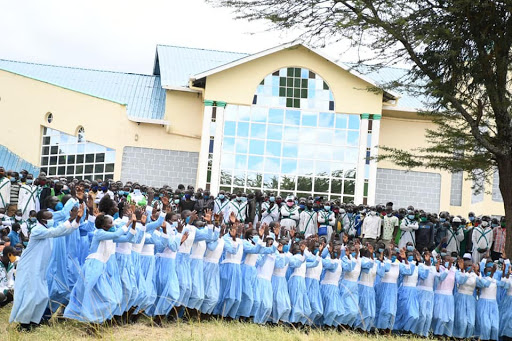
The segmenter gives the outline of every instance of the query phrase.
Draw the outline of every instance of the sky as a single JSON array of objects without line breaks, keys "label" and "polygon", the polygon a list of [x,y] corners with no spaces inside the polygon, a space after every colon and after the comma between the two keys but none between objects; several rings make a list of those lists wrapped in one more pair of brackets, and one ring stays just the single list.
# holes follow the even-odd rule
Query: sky
[{"label": "sky", "polygon": [[[90,0],[86,1],[58,0],[26,0],[22,1],[0,0],[0,50],[0,59],[6,59],[38,63],[127,72],[151,74],[154,61],[156,44],[162,44],[252,53],[258,52],[293,40],[298,37],[300,32],[269,32],[266,22],[250,22],[234,19],[235,15],[230,8],[215,8],[201,0],[146,0],[142,1],[124,0]],[[355,61],[355,51],[349,50],[342,44],[327,47],[321,51],[336,60]]]}]

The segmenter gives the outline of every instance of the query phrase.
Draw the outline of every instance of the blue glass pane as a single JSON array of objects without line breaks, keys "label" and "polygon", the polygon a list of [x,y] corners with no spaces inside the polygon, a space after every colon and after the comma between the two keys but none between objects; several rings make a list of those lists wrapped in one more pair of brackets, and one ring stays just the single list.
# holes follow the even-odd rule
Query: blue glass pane
[{"label": "blue glass pane", "polygon": [[359,132],[355,131],[349,131],[348,134],[347,140],[347,144],[351,146],[357,146],[359,143]]},{"label": "blue glass pane", "polygon": [[251,123],[251,137],[255,137],[257,138],[264,139],[265,137],[266,124],[257,124],[253,123],[252,125]]},{"label": "blue glass pane", "polygon": [[235,168],[238,169],[246,170],[247,168],[247,155],[236,155],[235,160]]},{"label": "blue glass pane", "polygon": [[251,107],[249,106],[239,106],[238,119],[240,121],[249,121],[250,117]]},{"label": "blue glass pane", "polygon": [[268,125],[267,135],[267,139],[271,139],[280,140],[282,139],[282,128],[284,128],[280,125]]},{"label": "blue glass pane", "polygon": [[226,121],[224,125],[224,135],[227,136],[235,136],[236,128],[236,123],[231,121]]},{"label": "blue glass pane", "polygon": [[235,105],[227,105],[224,112],[224,117],[225,121],[236,121],[237,119],[237,115],[239,106]]},{"label": "blue glass pane", "polygon": [[302,68],[301,71],[301,77],[305,79],[307,79],[309,76],[309,70],[307,69]]},{"label": "blue glass pane", "polygon": [[296,158],[298,154],[298,146],[297,144],[285,143],[283,147],[283,156],[286,157]]},{"label": "blue glass pane", "polygon": [[248,149],[248,140],[246,139],[238,138],[236,142],[236,152],[239,153],[247,153]]},{"label": "blue glass pane", "polygon": [[244,137],[248,137],[249,131],[249,123],[242,122],[238,122],[237,125],[238,125],[237,130],[237,136]]},{"label": "blue glass pane", "polygon": [[319,150],[319,146],[318,145],[309,143],[310,144],[301,144],[299,148],[300,148],[300,153],[301,157],[306,158],[316,158],[317,154]]},{"label": "blue glass pane", "polygon": [[281,172],[285,174],[296,174],[297,170],[297,160],[291,159],[282,159]]},{"label": "blue glass pane", "polygon": [[369,165],[365,165],[365,179],[369,179],[370,167]]},{"label": "blue glass pane", "polygon": [[320,176],[329,176],[331,172],[330,171],[330,162],[322,161],[315,161],[315,175]]},{"label": "blue glass pane", "polygon": [[287,110],[286,113],[286,119],[285,124],[290,125],[300,125],[300,111],[292,110]]},{"label": "blue glass pane", "polygon": [[264,141],[256,140],[250,140],[250,144],[249,153],[252,154],[263,155],[264,151]]},{"label": "blue glass pane", "polygon": [[334,127],[334,113],[320,113],[319,116],[319,126],[321,127],[325,127],[330,128]]},{"label": "blue glass pane", "polygon": [[269,109],[268,122],[271,123],[277,123],[282,124],[283,122],[284,109],[277,109],[271,108],[273,109]]},{"label": "blue glass pane", "polygon": [[233,138],[224,137],[222,148],[223,152],[234,152],[235,139]]},{"label": "blue glass pane", "polygon": [[302,126],[313,127],[317,127],[318,113],[303,112],[302,115]]},{"label": "blue glass pane", "polygon": [[314,161],[312,160],[307,160],[299,159],[298,172],[302,175],[312,175],[314,170]]},{"label": "blue glass pane", "polygon": [[367,147],[371,147],[371,143],[372,135],[373,134],[369,133],[367,135]]},{"label": "blue glass pane", "polygon": [[336,114],[336,128],[339,129],[346,129],[347,127],[348,119],[347,115],[341,114]]},{"label": "blue glass pane", "polygon": [[249,156],[248,161],[248,169],[250,169],[252,171],[263,171],[263,157],[257,156]]},{"label": "blue glass pane", "polygon": [[267,119],[268,113],[268,109],[259,107],[254,107],[252,108],[251,117],[251,121],[254,122],[260,122],[265,123]]},{"label": "blue glass pane", "polygon": [[266,141],[266,155],[268,155],[280,157],[281,155],[281,142]]},{"label": "blue glass pane", "polygon": [[347,144],[347,131],[343,130],[336,130],[334,134],[334,144],[338,146],[343,146]]},{"label": "blue glass pane", "polygon": [[285,126],[284,129],[284,137],[283,135],[284,140],[289,141],[298,141],[299,129],[298,127],[291,127]]},{"label": "blue glass pane", "polygon": [[345,151],[345,161],[351,163],[357,163],[358,161],[358,152],[357,148],[347,148]]},{"label": "blue glass pane", "polygon": [[344,161],[345,159],[345,148],[335,147],[334,146],[333,156],[333,160],[338,161]]},{"label": "blue glass pane", "polygon": [[348,125],[349,129],[357,129],[358,131],[360,123],[360,119],[358,115],[349,115],[349,123]]},{"label": "blue glass pane", "polygon": [[272,158],[266,157],[265,160],[265,164],[264,168],[265,172],[275,172],[279,170],[280,164],[280,159],[278,158]]},{"label": "blue glass pane", "polygon": [[225,170],[223,169],[229,170],[234,168],[235,159],[233,154],[224,153],[221,158],[221,169]]},{"label": "blue glass pane", "polygon": [[333,142],[334,131],[332,130],[318,130],[317,139],[319,143],[330,144],[334,143]]}]

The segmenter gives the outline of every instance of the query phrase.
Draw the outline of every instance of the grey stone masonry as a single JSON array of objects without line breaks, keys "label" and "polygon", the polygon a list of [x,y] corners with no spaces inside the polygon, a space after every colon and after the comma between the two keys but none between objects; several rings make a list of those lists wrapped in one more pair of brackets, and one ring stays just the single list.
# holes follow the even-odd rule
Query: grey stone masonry
[{"label": "grey stone masonry", "polygon": [[498,202],[503,202],[503,200],[500,189],[499,188],[499,176],[498,171],[495,171],[493,178],[492,189],[492,200]]},{"label": "grey stone masonry", "polygon": [[463,178],[463,172],[454,172],[456,173],[452,173],[451,178],[450,200],[450,205],[455,206],[461,206],[462,204],[462,200]]},{"label": "grey stone masonry", "polygon": [[121,176],[121,181],[136,181],[143,184],[154,186],[170,185],[174,190],[178,184],[191,185],[196,185],[196,181],[199,153],[170,150],[133,147],[124,147],[123,154]]},{"label": "grey stone masonry", "polygon": [[376,195],[375,202],[384,204],[389,201],[393,202],[395,208],[405,207],[412,205],[416,208],[431,212],[439,212],[440,206],[441,182],[441,175],[437,173],[433,173],[397,170],[377,168]]}]

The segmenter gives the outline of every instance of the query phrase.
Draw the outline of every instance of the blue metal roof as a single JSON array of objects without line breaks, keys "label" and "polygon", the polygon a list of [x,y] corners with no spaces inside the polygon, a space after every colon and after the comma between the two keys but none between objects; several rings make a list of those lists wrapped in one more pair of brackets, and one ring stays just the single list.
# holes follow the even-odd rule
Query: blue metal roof
[{"label": "blue metal roof", "polygon": [[193,48],[163,45],[157,45],[157,57],[155,68],[155,74],[160,74],[162,86],[167,87],[188,87],[190,76],[221,66],[242,58],[250,54],[233,52],[212,50]]},{"label": "blue metal roof", "polygon": [[160,85],[160,76],[135,74],[68,67],[4,60],[0,59],[0,69],[48,83],[92,96],[127,105],[127,111],[128,117],[135,120],[139,119],[152,120],[163,120],[165,112],[165,91]]},{"label": "blue metal roof", "polygon": [[17,171],[18,172],[24,169],[35,176],[39,175],[40,169],[12,152],[6,147],[0,144],[0,166],[4,167],[6,171],[9,170]]}]

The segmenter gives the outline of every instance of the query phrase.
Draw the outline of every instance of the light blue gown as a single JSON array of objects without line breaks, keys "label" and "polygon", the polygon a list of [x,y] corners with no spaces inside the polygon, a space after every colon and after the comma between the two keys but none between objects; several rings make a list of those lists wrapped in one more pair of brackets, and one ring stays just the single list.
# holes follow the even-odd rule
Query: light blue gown
[{"label": "light blue gown", "polygon": [[433,314],[434,291],[433,291],[435,279],[437,274],[435,267],[422,264],[420,264],[418,270],[418,293],[419,313],[419,317],[414,328],[413,328],[412,332],[418,335],[425,337],[429,335]]},{"label": "light blue gown", "polygon": [[248,240],[244,240],[243,245],[244,253],[243,258],[243,262],[241,266],[242,272],[242,296],[239,308],[238,308],[237,316],[247,317],[251,317],[254,300],[255,289],[257,274],[256,264],[259,254],[267,254],[275,252],[275,247],[266,247],[256,235],[254,238],[254,244]]},{"label": "light blue gown", "polygon": [[307,267],[306,272],[306,276],[305,280],[306,286],[306,291],[308,296],[311,313],[308,318],[308,324],[312,324],[319,325],[323,314],[323,303],[321,294],[320,289],[320,279],[323,268],[323,263],[329,261],[322,258],[315,267]]},{"label": "light blue gown", "polygon": [[512,277],[507,278],[503,278],[502,281],[508,282],[509,285],[505,295],[502,299],[499,305],[500,319],[500,325],[499,323],[500,329],[499,336],[501,337],[505,336],[506,337],[512,337],[512,287],[511,283]]},{"label": "light blue gown", "polygon": [[376,310],[375,285],[376,278],[384,276],[386,268],[382,262],[373,260],[366,257],[362,257],[361,262],[361,270],[360,279],[358,284],[359,296],[359,312],[354,323],[355,326],[365,331],[370,331],[374,326]]},{"label": "light blue gown", "polygon": [[[225,250],[220,267],[220,282],[219,301],[214,311],[214,315],[220,315],[224,317],[236,318],[242,295],[242,281],[241,262],[243,255],[243,247],[241,239],[234,241],[229,234],[224,236]],[[232,254],[228,250],[236,249],[236,253]]]},{"label": "light blue gown", "polygon": [[254,317],[254,323],[263,324],[270,320],[272,312],[273,302],[273,293],[271,279],[275,267],[282,268],[286,265],[287,259],[288,258],[276,251],[274,253],[262,255],[259,255],[256,265],[257,271],[257,277],[255,287],[254,303],[252,310],[252,314]]},{"label": "light blue gown", "polygon": [[393,329],[402,331],[413,332],[414,329],[419,319],[419,307],[417,283],[419,275],[418,272],[418,268],[415,264],[409,263],[409,268],[410,272],[406,274],[402,274],[400,277],[400,282],[401,284],[398,290],[397,303],[397,312],[395,322]]},{"label": "light blue gown", "polygon": [[213,239],[213,230],[212,232],[213,225],[209,225],[208,227],[198,228],[195,237],[195,241],[192,247],[190,258],[191,284],[191,290],[189,299],[187,305],[188,308],[193,309],[200,310],[201,306],[203,302],[205,293],[204,280],[204,264],[203,260],[206,249],[206,241]]},{"label": "light blue gown", "polygon": [[[47,274],[48,290],[50,300],[49,305],[50,310],[52,313],[56,312],[59,307],[63,305],[67,305],[72,288],[72,284],[69,277],[68,268],[68,255],[66,238],[61,238],[53,240],[53,246]],[[56,226],[67,219],[72,208],[79,204],[73,199],[69,199],[60,211],[54,211],[50,209],[47,210],[53,213],[54,226]]]},{"label": "light blue gown", "polygon": [[455,316],[453,332],[453,336],[456,338],[470,338],[474,336],[475,324],[476,303],[475,292],[475,288],[477,283],[477,279],[475,274],[462,273],[459,269],[455,274],[458,287],[458,291],[454,294],[455,312]]},{"label": "light blue gown", "polygon": [[309,319],[312,313],[312,312],[306,286],[305,274],[308,267],[313,268],[319,265],[321,257],[316,257],[308,252],[305,256],[295,255],[290,258],[289,267],[293,269],[290,279],[288,281],[288,288],[291,305],[291,311],[289,319],[291,323],[311,324]]},{"label": "light blue gown", "polygon": [[320,283],[320,289],[322,296],[324,310],[322,324],[329,326],[338,326],[340,320],[344,313],[343,303],[340,296],[338,286],[343,269],[342,264],[340,259],[335,259],[323,263],[324,273],[322,281]]},{"label": "light blue gown", "polygon": [[274,266],[274,270],[271,281],[272,285],[273,295],[272,318],[272,322],[277,323],[280,321],[284,322],[288,322],[291,309],[291,305],[286,277],[286,275],[289,265],[289,261],[292,255],[288,253],[284,253],[280,255],[285,258],[285,263],[283,267]]},{"label": "light blue gown", "polygon": [[64,317],[84,322],[97,323],[101,323],[111,318],[115,315],[118,310],[121,303],[119,295],[114,291],[118,288],[112,286],[112,280],[109,273],[108,264],[110,263],[117,268],[117,263],[115,257],[115,242],[128,242],[132,241],[135,234],[135,230],[122,227],[126,223],[121,222],[117,227],[115,232],[106,231],[102,229],[96,229],[91,245],[91,251],[81,271],[80,277],[72,291],[69,303],[64,312]]},{"label": "light blue gown", "polygon": [[450,337],[452,336],[455,316],[455,306],[453,292],[455,285],[455,271],[443,268],[442,272],[436,277],[436,290],[434,294],[434,309],[432,321],[432,331],[434,335],[444,335]]},{"label": "light blue gown", "polygon": [[95,229],[94,221],[90,221],[89,219],[79,226],[79,232],[80,236],[78,248],[78,254],[79,252],[78,260],[81,269],[86,259],[89,253],[90,246],[89,233],[93,233]]},{"label": "light blue gown", "polygon": [[360,260],[354,258],[350,259],[345,255],[342,260],[343,270],[343,277],[339,285],[340,296],[342,301],[344,314],[339,320],[340,324],[352,327],[359,313],[359,298],[358,281],[361,270]]},{"label": "light blue gown", "polygon": [[24,324],[35,323],[40,323],[42,317],[49,301],[47,278],[47,273],[49,262],[52,252],[52,238],[61,237],[73,232],[78,226],[78,224],[69,225],[69,223],[62,223],[53,228],[47,228],[39,223],[32,229],[29,242],[18,263],[14,288],[15,292],[13,305],[9,321],[10,323],[17,322]]},{"label": "light blue gown", "polygon": [[475,336],[479,337],[482,340],[498,340],[499,334],[499,312],[497,300],[496,300],[498,288],[502,287],[506,289],[510,286],[509,281],[502,281],[500,279],[484,277],[477,279],[477,287],[481,288],[480,295],[477,304],[475,330]]}]

